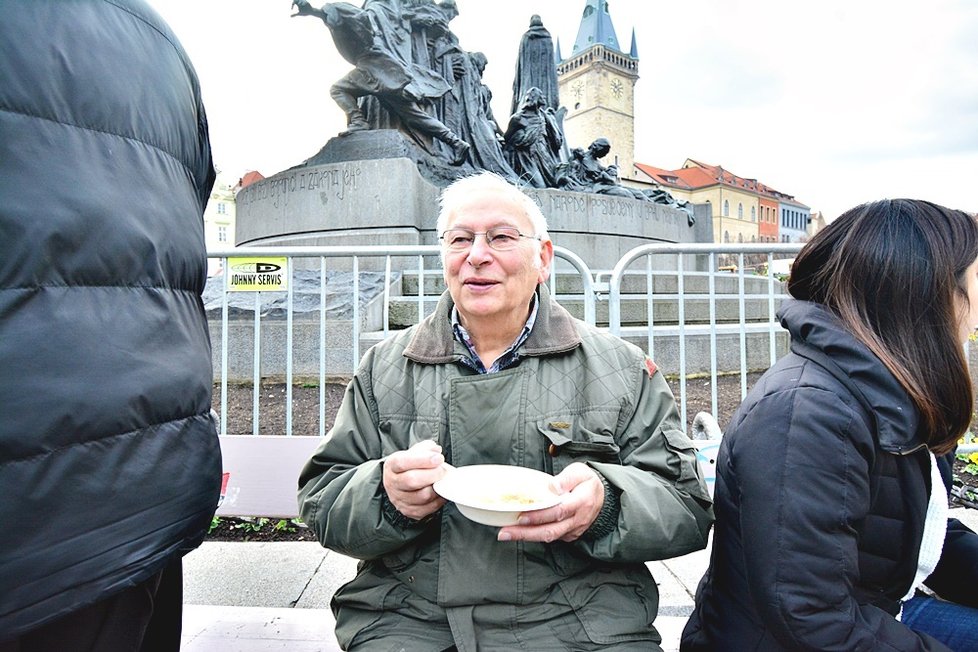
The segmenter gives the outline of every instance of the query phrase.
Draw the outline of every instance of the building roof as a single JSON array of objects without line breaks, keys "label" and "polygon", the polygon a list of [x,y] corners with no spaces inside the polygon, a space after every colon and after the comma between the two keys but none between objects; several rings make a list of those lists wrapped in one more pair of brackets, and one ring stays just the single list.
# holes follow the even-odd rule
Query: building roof
[{"label": "building roof", "polygon": [[805,206],[792,196],[777,190],[755,179],[742,177],[718,165],[712,165],[688,158],[680,169],[668,170],[641,163],[634,163],[637,169],[661,185],[681,190],[695,190],[720,185],[747,191],[781,201],[791,202],[796,205]]},{"label": "building roof", "polygon": [[238,190],[242,189],[258,181],[265,179],[265,178],[259,171],[248,171],[238,180],[237,189]]},{"label": "building roof", "polygon": [[622,48],[618,41],[610,16],[608,8],[608,0],[587,0],[583,12],[579,30],[570,56],[579,54],[591,47],[599,44],[619,52],[623,52]]}]

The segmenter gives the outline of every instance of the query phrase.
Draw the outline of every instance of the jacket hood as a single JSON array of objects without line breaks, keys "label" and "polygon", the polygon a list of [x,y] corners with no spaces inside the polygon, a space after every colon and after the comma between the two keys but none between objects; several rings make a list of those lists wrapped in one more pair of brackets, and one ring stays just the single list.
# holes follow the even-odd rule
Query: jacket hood
[{"label": "jacket hood", "polygon": [[815,362],[852,389],[867,411],[870,418],[875,422],[881,448],[890,452],[901,454],[908,453],[924,445],[918,434],[919,416],[916,407],[905,390],[881,360],[843,326],[835,315],[820,304],[796,300],[786,300],[777,313],[781,324],[790,332],[792,352]]},{"label": "jacket hood", "polygon": [[[528,338],[520,350],[521,355],[530,356],[545,355],[573,349],[581,343],[581,337],[575,324],[575,318],[552,299],[546,284],[539,284],[536,291],[539,306],[536,321]],[[451,325],[451,314],[454,303],[447,289],[442,295],[434,312],[419,324],[404,352],[405,356],[420,363],[439,364],[457,359],[460,355],[455,349],[455,341]]]}]

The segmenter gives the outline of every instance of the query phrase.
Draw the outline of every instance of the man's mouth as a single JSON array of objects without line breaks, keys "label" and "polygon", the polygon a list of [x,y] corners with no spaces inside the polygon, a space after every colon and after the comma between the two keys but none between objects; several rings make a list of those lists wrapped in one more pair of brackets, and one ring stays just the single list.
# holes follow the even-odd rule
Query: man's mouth
[{"label": "man's mouth", "polygon": [[496,284],[496,281],[488,279],[476,278],[465,280],[465,285],[478,286],[482,287]]}]

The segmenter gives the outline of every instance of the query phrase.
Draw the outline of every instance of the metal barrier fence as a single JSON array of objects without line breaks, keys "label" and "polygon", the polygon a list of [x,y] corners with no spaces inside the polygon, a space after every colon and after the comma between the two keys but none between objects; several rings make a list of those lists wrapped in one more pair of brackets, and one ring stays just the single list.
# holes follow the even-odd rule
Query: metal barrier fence
[{"label": "metal barrier fence", "polygon": [[[293,284],[296,260],[318,261],[320,285],[318,350],[319,354],[319,435],[325,435],[325,396],[327,376],[327,304],[326,300],[327,260],[347,259],[352,271],[351,360],[350,369],[355,369],[361,356],[362,321],[359,283],[361,259],[383,260],[382,311],[379,335],[385,338],[390,332],[391,304],[397,298],[390,293],[394,277],[393,259],[416,258],[416,266],[399,265],[398,272],[403,274],[409,271],[417,274],[417,291],[414,296],[401,299],[417,303],[417,321],[421,320],[437,301],[441,291],[426,294],[426,280],[434,274],[441,280],[440,247],[436,245],[413,246],[357,246],[253,247],[208,251],[208,258],[220,260],[225,282],[221,308],[220,359],[220,434],[227,435],[229,324],[228,278],[229,258],[286,258],[286,320],[284,348],[286,401],[284,434],[289,436],[293,434],[292,409],[294,342]],[[595,297],[591,271],[579,256],[561,247],[554,247],[556,258],[568,264],[580,287],[579,299],[583,306],[583,320],[595,324]],[[261,292],[255,292],[253,325],[252,434],[258,434],[260,416],[258,389],[262,380],[262,327],[260,310]],[[553,294],[560,300],[561,296],[556,290],[558,281],[566,272],[567,267],[554,265],[550,283]],[[434,258],[438,263],[426,267],[425,258]]]},{"label": "metal barrier fence", "polygon": [[[694,406],[719,417],[718,381],[722,375],[739,375],[739,402],[747,393],[749,373],[763,371],[787,350],[787,335],[775,317],[777,306],[785,296],[773,266],[776,258],[795,255],[802,244],[661,244],[640,246],[626,253],[612,270],[593,272],[577,254],[555,246],[557,261],[549,284],[553,295],[564,305],[572,304],[581,318],[642,347],[679,386],[678,401],[684,423],[689,424],[687,386],[692,379],[709,378],[710,404]],[[318,435],[325,435],[327,378],[327,346],[326,270],[344,258],[352,271],[352,306],[349,369],[355,369],[361,356],[361,341],[368,336],[363,330],[359,283],[362,260],[383,268],[379,324],[370,330],[376,341],[391,334],[391,305],[416,304],[416,322],[433,309],[442,287],[428,280],[441,279],[440,246],[253,247],[210,251],[209,258],[219,259],[226,273],[230,258],[284,257],[288,259],[284,340],[285,435],[293,435],[294,334],[292,277],[298,260],[307,268],[318,263],[320,283],[318,322]],[[228,434],[229,295],[225,281],[220,320],[220,349],[220,434]],[[262,320],[259,308],[261,293],[255,293],[253,324],[252,401],[252,434],[259,434],[259,390],[262,380]],[[408,295],[391,291],[398,278],[415,277],[417,287]],[[962,450],[972,452],[978,448],[970,442]]]},{"label": "metal barrier fence", "polygon": [[[639,246],[626,253],[612,270],[607,285],[609,309],[609,331],[623,337],[622,308],[625,297],[646,294],[645,348],[649,355],[659,363],[655,347],[656,334],[664,334],[665,329],[658,328],[654,309],[656,296],[676,305],[675,328],[678,353],[679,401],[683,423],[688,423],[687,382],[687,346],[689,337],[694,334],[707,337],[709,342],[710,414],[718,415],[719,335],[733,333],[737,338],[740,381],[740,400],[746,396],[748,371],[766,368],[778,358],[777,334],[785,332],[776,319],[776,305],[784,296],[780,280],[774,276],[774,255],[794,255],[802,248],[801,243],[781,244],[726,245],[706,244],[660,244]],[[688,286],[690,281],[699,281],[698,294],[702,297],[704,277],[707,315],[691,323],[687,320]],[[748,338],[758,333],[767,335],[768,359],[748,368]],[[644,287],[632,287],[627,294],[621,290],[634,263],[645,262],[643,273],[629,277],[644,281]],[[667,285],[664,292],[656,292],[656,282],[668,273],[664,263],[674,259],[675,265],[670,277],[675,279],[675,286]],[[733,274],[730,270],[719,271],[718,256],[724,256],[735,261]],[[748,300],[761,300],[767,310],[751,315],[747,305]],[[718,317],[718,302],[736,302],[736,308]],[[749,261],[756,268],[762,265],[766,271],[761,277],[755,271],[747,272]],[[726,282],[718,293],[718,280]],[[605,285],[599,282],[597,286],[602,290]],[[753,288],[746,287],[749,279]],[[734,277],[737,285],[731,287]]]}]

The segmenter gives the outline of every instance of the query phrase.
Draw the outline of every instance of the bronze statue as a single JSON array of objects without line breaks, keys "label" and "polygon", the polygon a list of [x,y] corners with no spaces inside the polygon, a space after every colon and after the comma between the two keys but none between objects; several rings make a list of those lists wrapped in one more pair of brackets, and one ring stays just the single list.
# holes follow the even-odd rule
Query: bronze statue
[{"label": "bronze statue", "polygon": [[559,164],[556,171],[557,185],[560,189],[617,196],[668,205],[686,212],[689,226],[693,226],[695,220],[692,207],[689,202],[676,200],[669,192],[658,186],[651,189],[638,189],[621,185],[618,168],[615,164],[607,166],[602,165],[599,160],[608,154],[611,148],[610,143],[607,138],[598,138],[585,150],[581,148],[573,148],[570,162]]},{"label": "bronze statue", "polygon": [[424,111],[421,104],[439,98],[448,92],[451,86],[443,77],[426,68],[407,61],[391,45],[390,40],[395,34],[385,34],[379,27],[384,21],[375,17],[381,14],[368,8],[362,9],[345,2],[326,3],[318,9],[311,6],[307,0],[294,0],[292,4],[297,10],[296,16],[312,16],[320,18],[329,29],[336,47],[341,56],[356,67],[332,86],[329,94],[347,115],[348,127],[344,133],[370,129],[359,102],[360,98],[373,97],[388,111],[399,119],[404,130],[421,143],[424,137],[433,138],[446,144],[451,150],[450,161],[455,165],[463,164],[468,155],[471,146],[439,120]]},{"label": "bronze statue", "polygon": [[513,94],[511,112],[515,114],[519,108],[519,102],[529,88],[536,87],[543,93],[547,106],[555,111],[559,109],[559,96],[554,45],[549,31],[545,28],[539,15],[532,15],[528,30],[523,34],[518,55],[513,85]]},{"label": "bronze statue", "polygon": [[635,191],[620,184],[617,165],[604,166],[598,160],[609,154],[611,147],[607,138],[598,138],[585,150],[581,148],[573,148],[570,162],[560,166],[557,172],[557,186],[561,189],[612,195],[644,200],[646,197],[639,191]]},{"label": "bronze statue", "polygon": [[563,137],[554,110],[546,106],[546,100],[541,90],[532,86],[525,93],[519,105],[518,111],[511,116],[504,138],[505,142],[504,151],[510,164],[520,179],[537,188],[557,187],[556,167],[560,162],[560,151],[563,144]]}]

